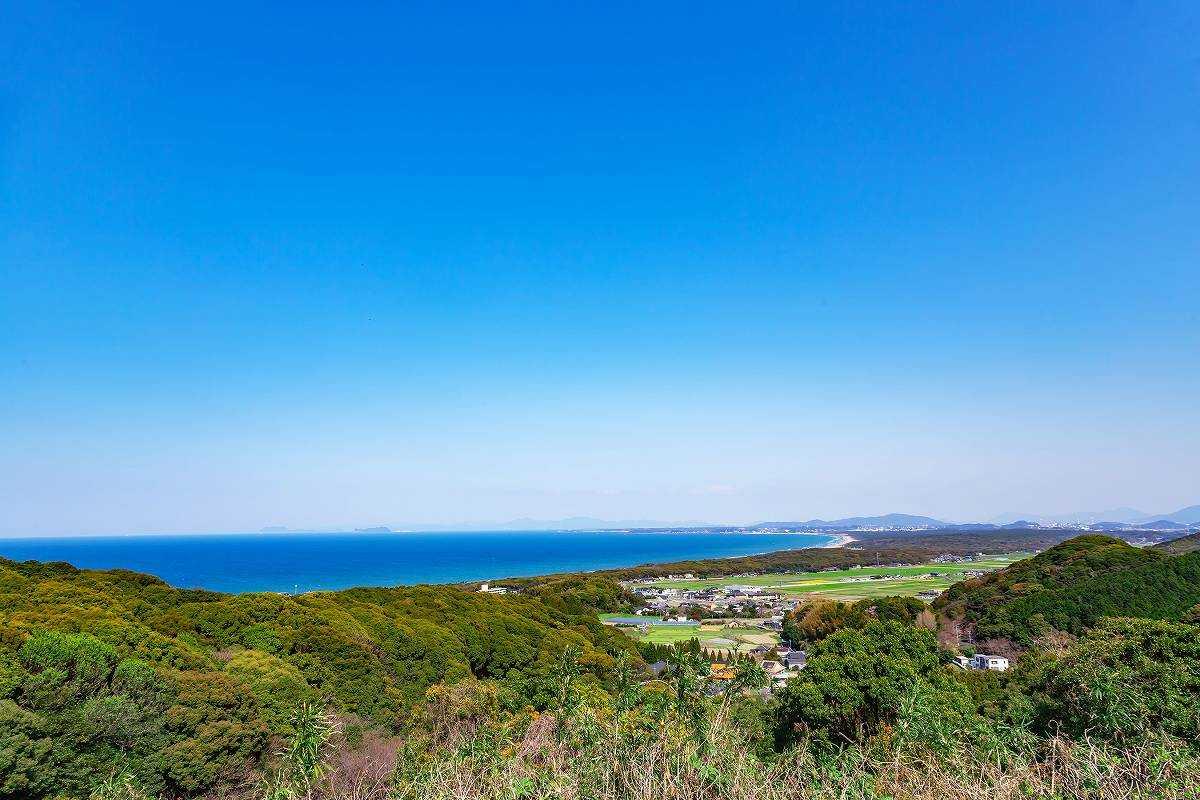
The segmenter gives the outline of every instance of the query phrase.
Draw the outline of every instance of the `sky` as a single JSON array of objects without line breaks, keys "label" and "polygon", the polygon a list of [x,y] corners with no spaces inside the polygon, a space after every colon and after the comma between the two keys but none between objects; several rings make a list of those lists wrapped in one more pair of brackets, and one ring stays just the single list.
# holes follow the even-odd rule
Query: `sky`
[{"label": "sky", "polygon": [[71,4],[17,0],[0,18],[0,535],[258,530],[587,516],[733,522],[904,512],[958,519],[1134,506],[1156,514],[1200,501],[1200,9],[1194,2],[730,4],[726,3],[282,4]]}]

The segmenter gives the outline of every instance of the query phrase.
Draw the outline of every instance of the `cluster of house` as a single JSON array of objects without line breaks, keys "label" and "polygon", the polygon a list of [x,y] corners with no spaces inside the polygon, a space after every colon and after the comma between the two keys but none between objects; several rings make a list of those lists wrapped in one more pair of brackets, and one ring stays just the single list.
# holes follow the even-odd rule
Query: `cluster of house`
[{"label": "cluster of house", "polygon": [[796,650],[785,644],[779,644],[773,648],[779,659],[764,659],[760,664],[771,680],[774,688],[782,688],[788,681],[792,677],[806,666],[807,662],[806,652],[802,650]]},{"label": "cluster of house", "polygon": [[930,563],[945,564],[953,564],[970,562],[982,559],[986,557],[984,553],[979,552],[973,555],[964,555],[942,554],[930,559]]},{"label": "cluster of house", "polygon": [[794,606],[795,600],[786,600],[777,592],[749,585],[712,586],[699,589],[691,589],[638,585],[630,590],[646,604],[635,613],[641,615],[660,616],[666,618],[678,615],[681,609],[699,609],[712,616],[739,616],[752,615],[765,621],[759,624],[778,631],[782,626],[783,614]]},{"label": "cluster of house", "polygon": [[[794,649],[786,644],[780,644],[770,648],[762,646],[750,651],[749,655],[757,660],[769,679],[770,685],[761,690],[765,697],[770,695],[771,691],[785,687],[789,680],[805,668],[807,660],[805,651]],[[718,662],[711,664],[705,691],[713,695],[720,694],[726,691],[730,682],[736,678],[736,665]],[[670,669],[667,661],[657,661],[650,665],[650,669],[656,677],[664,675]],[[778,658],[762,658],[773,653]]]}]

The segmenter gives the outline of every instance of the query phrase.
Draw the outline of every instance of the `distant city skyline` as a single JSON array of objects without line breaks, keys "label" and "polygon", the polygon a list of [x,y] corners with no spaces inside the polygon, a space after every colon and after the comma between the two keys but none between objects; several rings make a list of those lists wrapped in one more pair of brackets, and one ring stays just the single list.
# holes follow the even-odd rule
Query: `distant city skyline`
[{"label": "distant city skyline", "polygon": [[1200,7],[1190,3],[1005,6],[987,3],[741,8],[668,3],[570,7],[545,2],[448,14],[445,8],[177,6],[139,2],[97,12],[74,5],[16,0],[0,33],[0,536],[216,531],[571,517],[732,522],[906,512],[955,521],[1133,506],[1150,514],[1200,503]]}]

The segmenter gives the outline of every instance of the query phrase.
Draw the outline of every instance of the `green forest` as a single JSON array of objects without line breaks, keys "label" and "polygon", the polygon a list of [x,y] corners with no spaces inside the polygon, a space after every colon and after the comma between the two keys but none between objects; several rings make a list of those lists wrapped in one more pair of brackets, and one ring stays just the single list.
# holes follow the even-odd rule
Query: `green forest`
[{"label": "green forest", "polygon": [[[423,586],[285,595],[178,590],[146,574],[0,560],[0,797],[4,800],[147,800],[154,798],[382,800],[386,798],[715,798],[1200,797],[1200,555],[1136,548],[1108,536],[1074,537],[995,573],[957,583],[931,606],[910,598],[804,602],[785,618],[784,636],[809,654],[805,668],[775,692],[763,667],[748,657],[721,664],[721,680],[695,643],[644,648],[599,620],[599,612],[631,610],[637,602],[609,573],[511,581],[518,591],[500,597],[453,586]],[[961,669],[953,658],[990,640],[1005,642],[1015,661],[1007,673]],[[942,635],[950,622],[974,633],[973,644],[954,645]],[[895,547],[867,545],[848,557],[868,560]],[[756,559],[792,568],[792,555]],[[661,658],[669,664],[660,675],[646,665]],[[924,558],[935,545],[912,543]]]},{"label": "green forest", "polygon": [[[260,763],[271,753],[271,738],[289,734],[288,715],[303,702],[321,702],[349,718],[356,729],[401,730],[430,686],[470,680],[494,681],[499,699],[507,708],[545,707],[544,675],[560,654],[569,648],[597,682],[609,673],[615,655],[635,652],[631,641],[599,621],[590,604],[606,602],[603,591],[588,594],[586,581],[548,583],[546,598],[518,595],[500,597],[435,586],[311,593],[295,597],[277,594],[224,594],[174,589],[152,577],[124,571],[80,571],[66,564],[0,563],[0,798],[86,797],[93,780],[118,762],[128,764],[151,794],[192,797],[212,789],[231,774]],[[607,581],[603,588],[620,594],[620,586]]]},{"label": "green forest", "polygon": [[934,609],[944,616],[965,620],[974,630],[974,638],[986,640],[1007,639],[1026,647],[1052,630],[1077,635],[1095,626],[1102,618],[1127,616],[1149,619],[1177,619],[1200,600],[1200,552],[1190,552],[1173,557],[1166,550],[1137,548],[1113,537],[1085,534],[1003,570],[955,584],[933,603]]}]

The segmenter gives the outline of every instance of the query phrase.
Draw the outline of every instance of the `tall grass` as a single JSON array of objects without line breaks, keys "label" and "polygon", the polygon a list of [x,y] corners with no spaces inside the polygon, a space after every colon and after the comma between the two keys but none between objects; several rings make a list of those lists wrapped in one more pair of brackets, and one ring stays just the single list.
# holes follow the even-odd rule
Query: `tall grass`
[{"label": "tall grass", "polygon": [[583,704],[571,715],[531,714],[506,721],[448,720],[430,738],[374,746],[369,759],[339,753],[312,796],[324,800],[713,800],[1083,800],[1195,800],[1200,797],[1200,766],[1192,750],[1178,742],[1148,740],[1119,747],[1097,741],[1015,736],[998,748],[994,741],[984,748],[964,740],[940,752],[889,734],[866,746],[851,745],[825,754],[802,747],[770,760],[760,759],[729,716],[727,703],[716,706],[701,742],[672,710],[660,716],[637,707],[617,714],[610,706]]}]

